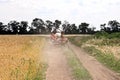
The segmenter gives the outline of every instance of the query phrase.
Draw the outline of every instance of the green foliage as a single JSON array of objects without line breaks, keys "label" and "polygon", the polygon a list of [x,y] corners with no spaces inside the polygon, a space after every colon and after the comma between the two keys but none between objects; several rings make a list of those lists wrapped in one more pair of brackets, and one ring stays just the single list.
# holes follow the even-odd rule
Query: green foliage
[{"label": "green foliage", "polygon": [[116,32],[116,33],[109,34],[108,38],[111,39],[116,38],[120,39],[120,32]]},{"label": "green foliage", "polygon": [[107,32],[103,31],[99,32],[98,31],[95,35],[95,38],[107,38],[108,34]]},{"label": "green foliage", "polygon": [[109,34],[107,32],[103,31],[99,32],[98,31],[95,35],[95,39],[96,38],[102,39],[101,38],[114,39],[115,38],[120,39],[120,32],[113,33]]},{"label": "green foliage", "polygon": [[120,46],[120,32],[113,33],[109,34],[108,33],[103,31],[104,32],[99,32],[95,34],[95,39],[101,39],[101,42],[97,43],[98,42],[94,42],[98,45],[107,45],[111,46],[115,45]]},{"label": "green foliage", "polygon": [[82,36],[80,37],[70,37],[69,40],[73,43],[78,46],[82,46],[85,42],[93,38],[93,36]]}]

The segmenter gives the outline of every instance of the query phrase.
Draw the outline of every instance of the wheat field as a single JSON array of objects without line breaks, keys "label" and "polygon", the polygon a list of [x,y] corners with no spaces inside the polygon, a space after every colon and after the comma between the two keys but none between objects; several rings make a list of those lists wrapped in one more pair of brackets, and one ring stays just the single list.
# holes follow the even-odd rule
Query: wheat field
[{"label": "wheat field", "polygon": [[36,36],[0,36],[0,80],[41,80],[43,78],[42,69],[44,66],[42,60],[42,49],[44,46],[44,38]]}]

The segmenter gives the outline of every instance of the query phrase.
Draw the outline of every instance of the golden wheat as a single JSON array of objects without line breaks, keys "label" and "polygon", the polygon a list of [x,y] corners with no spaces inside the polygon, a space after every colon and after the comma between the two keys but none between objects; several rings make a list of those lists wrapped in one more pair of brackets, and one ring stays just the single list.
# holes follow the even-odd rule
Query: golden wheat
[{"label": "golden wheat", "polygon": [[41,61],[40,61],[42,57],[42,48],[44,45],[44,39],[40,37],[30,36],[0,36],[0,80],[28,80],[26,79],[30,80],[35,79],[38,72],[38,70],[42,69],[42,65],[43,66]]}]

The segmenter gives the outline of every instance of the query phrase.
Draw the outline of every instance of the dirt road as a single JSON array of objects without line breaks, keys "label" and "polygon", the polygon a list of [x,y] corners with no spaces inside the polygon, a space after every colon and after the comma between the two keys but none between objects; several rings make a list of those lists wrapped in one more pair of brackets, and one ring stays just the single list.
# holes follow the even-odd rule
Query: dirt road
[{"label": "dirt road", "polygon": [[[47,42],[44,49],[44,53],[48,56],[46,56],[48,63],[48,67],[46,73],[46,80],[73,80],[73,78],[71,74],[73,72],[71,72],[69,67],[67,63],[67,60],[64,54],[64,50],[61,50],[64,48],[61,48],[61,45],[57,45],[53,44],[49,39],[45,42]],[[68,42],[66,47],[69,47],[70,51],[71,49],[83,65],[89,72],[93,79],[94,80],[120,80],[120,77],[114,72],[110,70],[97,61],[94,57],[90,56],[81,49],[78,47],[77,47],[70,43],[69,44]]]},{"label": "dirt road", "polygon": [[54,44],[49,40],[45,41],[47,42],[45,48],[44,49],[44,53],[46,53],[48,64],[48,68],[46,72],[46,80],[73,80],[72,77],[69,66],[68,67],[66,59],[64,53],[64,52],[61,47],[61,45],[58,45]]}]

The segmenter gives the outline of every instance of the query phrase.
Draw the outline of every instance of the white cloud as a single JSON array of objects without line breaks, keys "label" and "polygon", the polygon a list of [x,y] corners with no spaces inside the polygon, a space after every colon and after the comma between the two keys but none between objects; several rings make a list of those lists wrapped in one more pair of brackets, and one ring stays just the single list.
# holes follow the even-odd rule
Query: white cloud
[{"label": "white cloud", "polygon": [[19,21],[23,20],[32,21],[33,18],[38,17],[44,19],[42,20],[46,20],[48,19],[53,20],[58,19],[64,21],[62,20],[67,20],[72,23],[80,24],[82,22],[86,22],[90,23],[98,28],[99,24],[115,19],[118,20],[120,19],[120,11],[118,10],[120,7],[120,1],[118,0],[0,0],[0,11],[1,9],[0,16],[0,21],[7,22],[14,19]]}]

